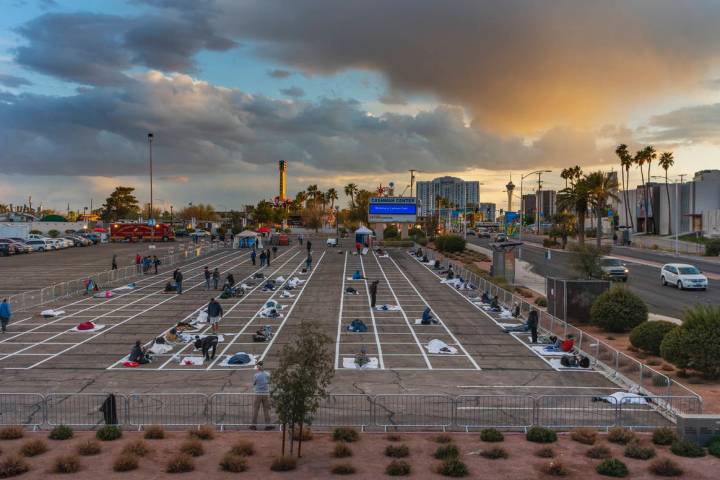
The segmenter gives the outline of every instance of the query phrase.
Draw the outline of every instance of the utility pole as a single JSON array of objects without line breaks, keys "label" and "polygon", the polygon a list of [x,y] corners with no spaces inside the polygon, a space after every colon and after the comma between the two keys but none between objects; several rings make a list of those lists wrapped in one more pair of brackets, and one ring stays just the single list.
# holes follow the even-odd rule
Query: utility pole
[{"label": "utility pole", "polygon": [[542,193],[541,191],[542,187],[542,183],[541,178],[543,171],[537,171],[538,179],[538,188],[536,194],[536,235],[540,235],[540,208],[542,197]]},{"label": "utility pole", "polygon": [[150,195],[149,212],[148,219],[151,219],[153,214],[153,174],[152,151],[152,142],[154,138],[154,134],[150,131],[147,135],[148,140],[149,152],[149,163],[150,185]]}]

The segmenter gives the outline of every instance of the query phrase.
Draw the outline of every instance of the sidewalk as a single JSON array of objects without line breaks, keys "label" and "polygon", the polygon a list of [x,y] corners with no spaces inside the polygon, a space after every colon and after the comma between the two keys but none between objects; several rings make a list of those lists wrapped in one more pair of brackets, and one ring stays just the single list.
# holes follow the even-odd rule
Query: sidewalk
[{"label": "sidewalk", "polygon": [[[544,277],[533,272],[532,271],[532,266],[527,262],[516,258],[515,263],[515,284],[527,287],[545,298],[546,294],[546,282]],[[484,254],[492,260],[492,250],[469,243],[467,243],[466,248]]]}]

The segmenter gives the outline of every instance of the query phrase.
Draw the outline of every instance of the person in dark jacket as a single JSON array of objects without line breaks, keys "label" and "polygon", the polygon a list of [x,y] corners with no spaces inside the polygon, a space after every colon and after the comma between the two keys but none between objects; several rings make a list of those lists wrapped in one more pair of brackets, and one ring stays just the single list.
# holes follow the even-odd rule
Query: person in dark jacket
[{"label": "person in dark jacket", "polygon": [[527,325],[531,333],[531,340],[533,344],[537,344],[538,336],[538,328],[539,318],[538,311],[534,308],[528,313]]},{"label": "person in dark jacket", "polygon": [[266,255],[264,251],[261,251],[260,256],[259,254],[260,262],[260,267],[264,267],[266,260]]},{"label": "person in dark jacket", "polygon": [[256,260],[257,254],[255,250],[253,250],[252,252],[251,250],[250,256],[251,262],[254,267],[256,264]]},{"label": "person in dark jacket", "polygon": [[135,344],[132,348],[129,356],[127,361],[134,362],[139,364],[143,364],[150,363],[146,352],[142,345],[140,340],[137,340]]},{"label": "person in dark jacket", "polygon": [[213,333],[217,335],[219,328],[219,323],[223,314],[223,310],[221,305],[215,298],[211,298],[211,299],[208,305],[208,318]]},{"label": "person in dark jacket", "polygon": [[111,270],[116,270],[118,269],[117,260],[117,255],[115,254],[113,254],[111,265]]},{"label": "person in dark jacket", "polygon": [[[197,337],[194,344],[195,348],[201,350],[205,360],[210,361],[215,358],[216,350],[218,343],[218,337],[214,335],[210,335],[203,338]],[[212,353],[210,356],[210,349],[212,349]]]},{"label": "person in dark jacket", "polygon": [[376,304],[376,298],[379,281],[375,279],[370,285],[369,290],[371,298],[371,307],[375,308]]},{"label": "person in dark jacket", "polygon": [[153,255],[152,262],[152,263],[154,267],[154,274],[158,274],[158,268],[161,263],[161,262],[156,255]]},{"label": "person in dark jacket", "polygon": [[219,281],[220,277],[220,273],[218,268],[215,268],[212,273],[213,286],[216,291],[218,288]]},{"label": "person in dark jacket", "polygon": [[211,273],[206,265],[203,272],[206,286],[206,290],[210,290],[210,287]]},{"label": "person in dark jacket", "polygon": [[176,269],[173,275],[173,278],[176,284],[177,290],[177,294],[182,294],[182,286],[183,276],[179,269]]},{"label": "person in dark jacket", "polygon": [[267,266],[269,267],[271,264],[271,252],[269,248],[265,251],[266,257]]}]

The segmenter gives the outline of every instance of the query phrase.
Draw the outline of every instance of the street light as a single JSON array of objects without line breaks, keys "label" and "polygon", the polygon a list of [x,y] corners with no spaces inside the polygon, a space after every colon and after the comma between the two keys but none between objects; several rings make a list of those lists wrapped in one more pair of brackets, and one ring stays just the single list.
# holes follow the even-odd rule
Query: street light
[{"label": "street light", "polygon": [[150,199],[149,212],[148,219],[151,219],[153,214],[153,176],[152,153],[152,142],[154,138],[154,134],[150,131],[147,135],[149,150],[149,163],[150,185]]},{"label": "street light", "polygon": [[[520,215],[519,240],[522,241],[523,221],[525,212],[523,194],[523,181],[526,177],[537,174],[538,176],[538,184],[540,189],[541,182],[540,178],[543,173],[551,173],[551,170],[538,170],[522,175],[521,173],[520,192],[520,204],[521,208]],[[538,201],[536,199],[536,216],[539,216],[538,205],[537,206]],[[522,247],[520,247],[518,256],[521,257],[522,255]],[[538,225],[538,232],[539,230],[539,223]]]}]

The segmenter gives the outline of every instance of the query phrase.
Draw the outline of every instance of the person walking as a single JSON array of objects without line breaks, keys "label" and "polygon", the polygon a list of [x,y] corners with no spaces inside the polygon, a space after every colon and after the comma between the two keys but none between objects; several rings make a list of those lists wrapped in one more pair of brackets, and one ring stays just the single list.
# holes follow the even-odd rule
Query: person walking
[{"label": "person walking", "polygon": [[271,259],[271,252],[269,248],[266,251],[266,256],[267,266],[269,267],[271,263],[270,261]]},{"label": "person walking", "polygon": [[277,258],[277,253],[278,249],[277,245],[273,245],[272,248],[273,258]]},{"label": "person walking", "polygon": [[310,253],[308,253],[306,260],[306,269],[309,273],[310,272],[312,264],[312,257]]},{"label": "person walking", "polygon": [[213,333],[217,335],[219,328],[219,323],[222,317],[223,313],[222,307],[218,301],[213,297],[210,301],[208,305],[208,317],[210,325]]},{"label": "person walking", "polygon": [[373,309],[376,305],[376,301],[377,291],[379,282],[380,281],[376,280],[371,283],[369,288],[371,299],[371,306]]},{"label": "person walking", "polygon": [[205,266],[203,272],[206,285],[206,290],[209,291],[210,289],[211,272],[209,270],[208,266]]},{"label": "person walking", "polygon": [[259,259],[260,257],[260,267],[264,267],[266,259],[266,256],[264,251],[263,250],[260,254]]},{"label": "person walking", "polygon": [[253,250],[252,252],[251,250],[250,256],[252,265],[255,266],[256,264],[256,260],[257,254],[255,250]]},{"label": "person walking", "polygon": [[217,267],[213,270],[212,274],[213,284],[213,288],[217,291],[218,287],[220,277],[220,273],[218,268]]},{"label": "person walking", "polygon": [[306,247],[308,252],[310,252],[312,247],[312,244],[310,240],[309,239],[306,243]]},{"label": "person walking", "polygon": [[303,236],[301,233],[298,237],[299,246],[302,246],[303,244]]},{"label": "person walking", "polygon": [[531,333],[531,340],[533,344],[537,344],[538,336],[538,311],[534,308],[532,308],[528,315],[527,323],[527,327],[528,327]]},{"label": "person walking", "polygon": [[177,289],[177,294],[182,294],[182,286],[183,276],[179,269],[176,269],[173,275],[173,277],[176,283]]},{"label": "person walking", "polygon": [[264,364],[261,359],[256,366],[257,371],[253,378],[252,388],[255,395],[253,401],[253,414],[252,423],[249,428],[252,430],[257,430],[257,417],[262,406],[265,422],[265,430],[272,430],[274,426],[270,425],[270,413],[269,374],[264,369]]},{"label": "person walking", "polygon": [[111,265],[111,270],[116,270],[118,269],[117,260],[117,255],[113,253]]},{"label": "person walking", "polygon": [[135,259],[136,269],[136,273],[138,274],[142,273],[142,258],[139,253],[137,253]]},{"label": "person walking", "polygon": [[161,262],[157,256],[155,255],[153,255],[152,264],[153,262],[154,270],[154,274],[158,275],[158,268],[161,263]]},{"label": "person walking", "polygon": [[0,324],[2,333],[6,333],[8,324],[10,320],[11,314],[11,309],[10,305],[7,300],[8,299],[3,299],[2,303],[0,303]]}]

